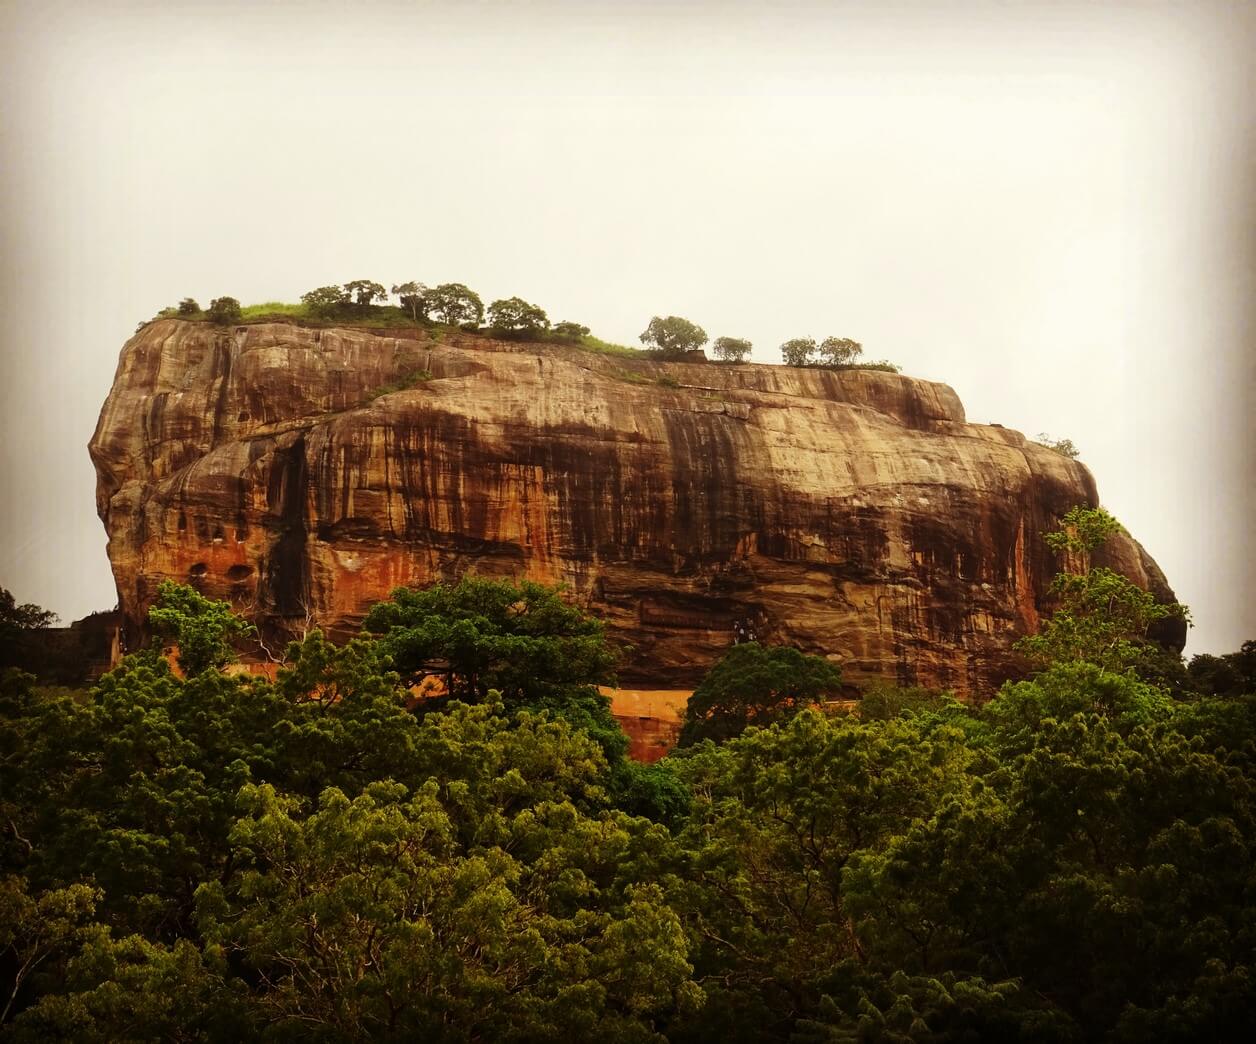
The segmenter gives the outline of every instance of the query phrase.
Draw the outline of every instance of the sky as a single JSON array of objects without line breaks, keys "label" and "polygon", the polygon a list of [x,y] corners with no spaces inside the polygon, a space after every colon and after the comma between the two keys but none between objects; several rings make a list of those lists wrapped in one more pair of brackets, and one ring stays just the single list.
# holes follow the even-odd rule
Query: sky
[{"label": "sky", "polygon": [[1256,75],[1256,4],[1209,2],[665,3],[74,3],[0,2],[0,585],[71,620],[116,602],[86,447],[125,341],[138,323],[185,296],[294,301],[308,288],[355,279],[466,283],[488,300],[517,294],[618,343],[634,343],[652,315],[682,314],[717,335],[751,338],[756,362],[780,362],[778,344],[795,336],[849,336],[910,374],[954,386],[971,420],[1072,439],[1096,477],[1101,499],[1154,556],[1195,618],[1186,653],[1231,651],[1256,634],[1252,540],[1256,530]]}]

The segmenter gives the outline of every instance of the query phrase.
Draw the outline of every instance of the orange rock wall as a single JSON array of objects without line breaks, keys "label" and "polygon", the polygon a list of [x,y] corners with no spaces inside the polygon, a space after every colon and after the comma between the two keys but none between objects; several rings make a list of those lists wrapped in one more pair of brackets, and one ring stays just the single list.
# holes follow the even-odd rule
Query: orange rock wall
[{"label": "orange rock wall", "polygon": [[[596,354],[569,347],[498,342],[471,334],[316,329],[281,323],[233,327],[161,319],[145,326],[125,345],[90,448],[98,473],[98,506],[132,642],[161,579],[185,582],[239,607],[274,641],[313,622],[338,637],[355,633],[368,606],[402,584],[425,584],[474,572],[558,582],[603,619],[627,651],[619,682],[631,686],[691,689],[740,629],[835,659],[853,684],[878,678],[951,687],[962,695],[983,696],[1014,668],[1009,645],[1037,624],[1056,565],[1041,539],[1068,507],[1098,500],[1087,468],[1001,427],[970,424],[950,387],[889,373],[658,361]],[[1167,599],[1171,594],[1158,568],[1132,539],[1122,537],[1106,561]]]}]

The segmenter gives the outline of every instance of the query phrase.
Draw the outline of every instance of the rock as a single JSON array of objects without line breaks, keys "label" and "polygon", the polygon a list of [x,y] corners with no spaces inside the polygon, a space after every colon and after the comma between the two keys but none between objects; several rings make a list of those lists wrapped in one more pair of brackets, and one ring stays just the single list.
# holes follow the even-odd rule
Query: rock
[{"label": "rock", "polygon": [[[832,657],[855,685],[877,678],[949,687],[965,697],[982,697],[1016,668],[1010,644],[1037,626],[1056,565],[1042,538],[1071,505],[1098,503],[1093,478],[1084,466],[998,426],[969,424],[950,387],[886,372],[670,362],[592,353],[568,346],[501,342],[462,332],[312,328],[280,323],[220,327],[171,319],[146,324],[127,344],[90,448],[98,473],[98,506],[132,642],[162,579],[188,583],[252,616],[270,642],[317,624],[336,638],[355,633],[368,606],[402,584],[426,584],[470,571],[563,583],[629,646],[620,683],[654,689],[691,687],[740,632]],[[1164,600],[1173,597],[1160,570],[1135,541],[1116,539],[1107,561]],[[1170,628],[1163,637],[1180,648],[1184,635]]]}]

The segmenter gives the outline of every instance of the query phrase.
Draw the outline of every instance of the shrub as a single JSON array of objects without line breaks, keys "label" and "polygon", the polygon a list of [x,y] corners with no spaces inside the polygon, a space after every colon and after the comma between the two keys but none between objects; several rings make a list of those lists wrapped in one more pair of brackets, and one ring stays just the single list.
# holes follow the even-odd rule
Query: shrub
[{"label": "shrub", "polygon": [[179,302],[177,309],[177,314],[181,316],[189,316],[199,314],[201,310],[200,305],[192,298],[186,297]]},{"label": "shrub", "polygon": [[241,316],[241,307],[239,301],[232,297],[221,297],[211,301],[207,314],[212,322],[225,325],[238,321]]}]

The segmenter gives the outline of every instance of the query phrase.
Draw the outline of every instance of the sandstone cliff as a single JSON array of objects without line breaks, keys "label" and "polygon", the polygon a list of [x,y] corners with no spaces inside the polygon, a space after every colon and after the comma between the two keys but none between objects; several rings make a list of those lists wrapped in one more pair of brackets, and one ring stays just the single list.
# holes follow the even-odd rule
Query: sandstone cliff
[{"label": "sandstone cliff", "polygon": [[[259,324],[227,328],[163,319],[147,325],[127,343],[90,447],[120,601],[134,637],[160,580],[184,581],[246,610],[273,639],[313,623],[340,637],[354,633],[366,608],[396,586],[456,577],[466,571],[564,582],[630,646],[622,683],[682,688],[695,682],[740,629],[836,658],[854,683],[878,677],[953,687],[963,695],[985,695],[1011,668],[1010,643],[1036,625],[1055,565],[1041,538],[1072,504],[1098,502],[1088,469],[1001,427],[970,424],[950,387],[883,372],[664,362],[594,354],[570,347],[497,342],[474,335]],[[1158,568],[1134,541],[1122,537],[1108,562],[1166,599],[1171,594]]]}]

